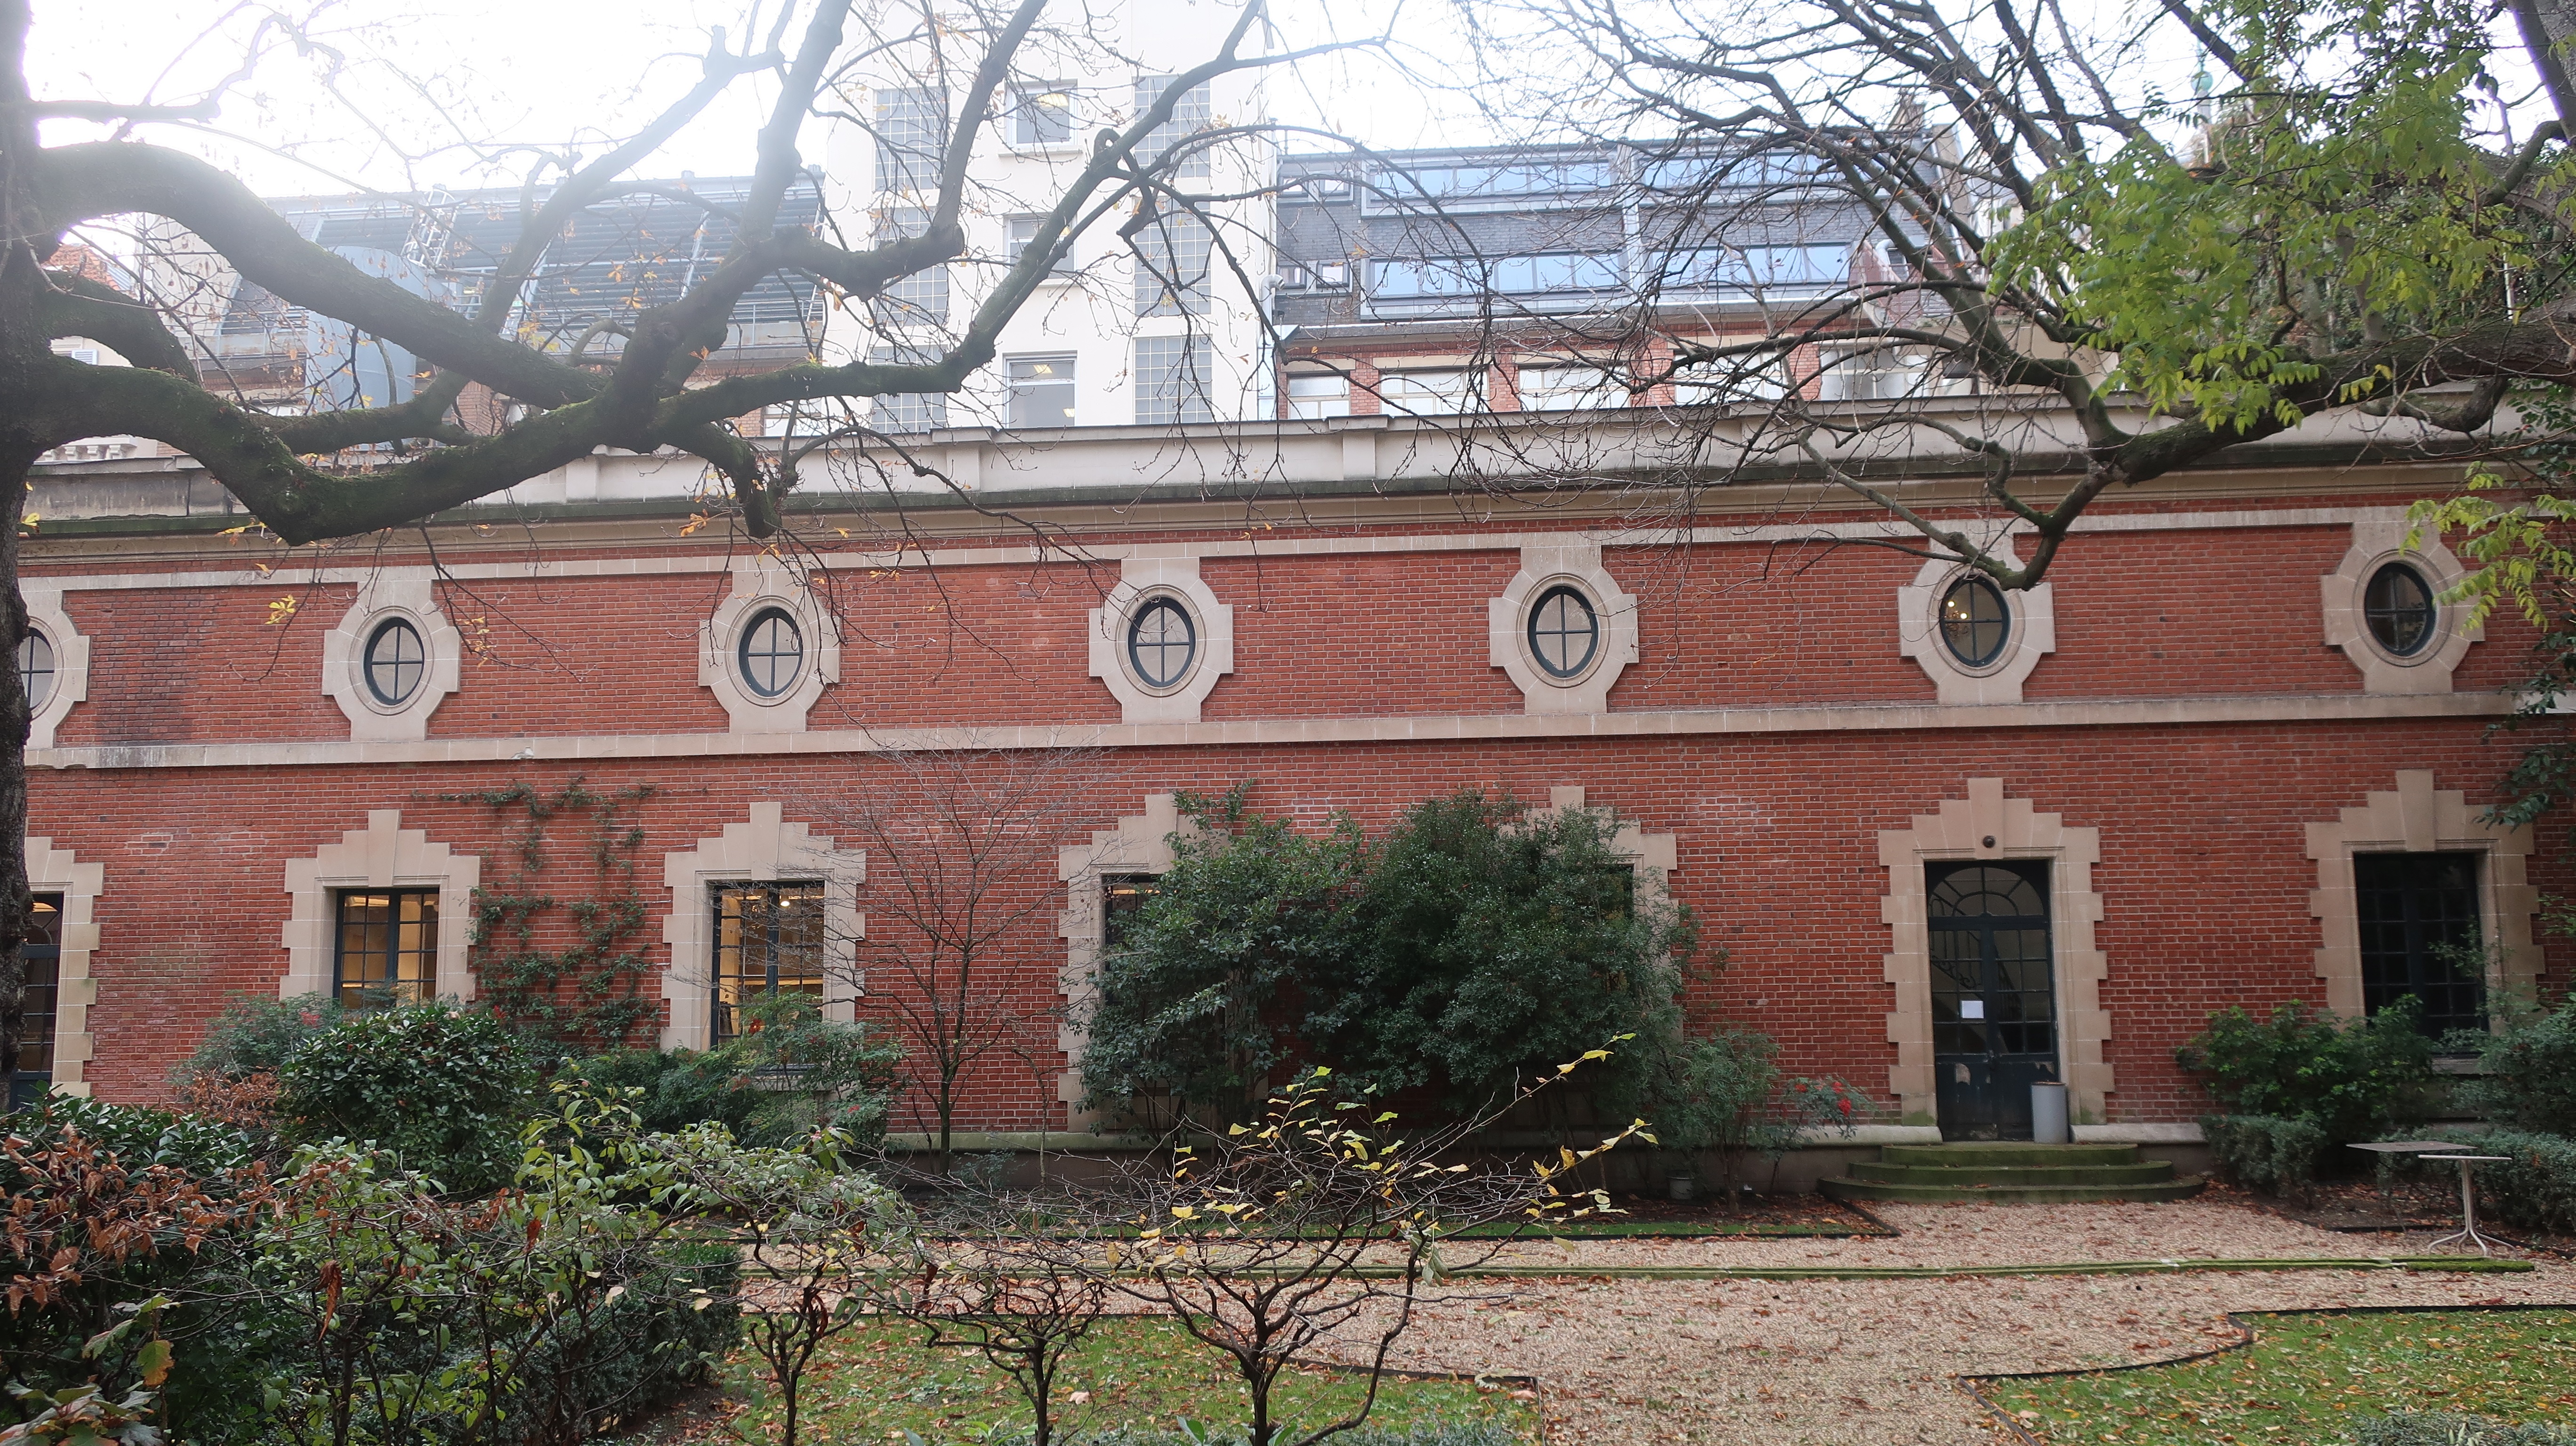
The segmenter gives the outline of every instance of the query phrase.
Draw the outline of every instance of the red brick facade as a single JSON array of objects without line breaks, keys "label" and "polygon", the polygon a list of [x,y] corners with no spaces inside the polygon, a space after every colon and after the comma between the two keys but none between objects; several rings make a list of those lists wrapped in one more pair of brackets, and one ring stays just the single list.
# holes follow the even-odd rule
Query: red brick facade
[{"label": "red brick facade", "polygon": [[[385,810],[501,879],[521,821],[453,796],[510,782],[654,788],[638,811],[637,890],[657,916],[641,939],[661,967],[662,856],[720,834],[765,799],[821,836],[868,784],[870,730],[1047,728],[1105,743],[1073,809],[1086,829],[1112,829],[1153,794],[1257,780],[1253,804],[1319,824],[1338,808],[1375,827],[1420,798],[1473,785],[1540,802],[1565,786],[1676,844],[1673,885],[1726,965],[1694,988],[1692,1010],[1770,1030],[1795,1072],[1840,1074],[1891,1106],[1889,870],[1879,840],[1986,778],[2071,828],[2097,829],[2109,1122],[2183,1121],[2206,1106],[2171,1054],[2214,1007],[2323,997],[2308,832],[2416,770],[2482,806],[2520,742],[2489,730],[2530,644],[2519,623],[2493,620],[2440,695],[2365,697],[2361,672],[2322,639],[2320,583],[2354,544],[2354,523],[2404,499],[2303,496],[2271,492],[2192,501],[2175,488],[2136,500],[2127,516],[2188,513],[2187,524],[2082,535],[2053,570],[2055,642],[2009,707],[1943,709],[1922,666],[1899,652],[1898,596],[1922,561],[1881,548],[1756,541],[1606,548],[1603,565],[1638,602],[1638,651],[1598,716],[1539,718],[1488,654],[1487,608],[1519,572],[1528,538],[1577,534],[1581,520],[1548,514],[1467,523],[1464,509],[1352,505],[1342,523],[1250,532],[1205,513],[1161,531],[1091,525],[1079,541],[1112,560],[1133,544],[1200,553],[1200,581],[1232,610],[1233,663],[1192,724],[1134,728],[1086,662],[1086,624],[1119,568],[982,556],[897,569],[844,556],[829,574],[842,629],[840,672],[797,736],[729,736],[727,714],[698,678],[698,627],[729,595],[722,543],[649,521],[614,543],[539,540],[545,575],[470,578],[442,592],[442,612],[468,638],[460,685],[429,718],[426,743],[359,747],[321,684],[323,643],[357,586],[302,581],[313,564],[203,533],[49,533],[31,546],[33,569],[66,584],[62,610],[92,643],[87,692],[33,767],[30,833],[103,868],[87,1082],[113,1099],[152,1098],[228,996],[278,990],[289,901],[280,873]],[[1031,1028],[1037,1068],[1009,1059],[973,1081],[967,1127],[1065,1127],[1054,1025]],[[1032,1017],[1056,1008],[1068,948],[1047,908],[1011,949],[1005,987]],[[460,530],[438,543],[447,566],[507,571],[532,556],[529,540]],[[704,569],[638,577],[572,575],[570,563],[620,557],[693,560]],[[256,559],[277,569],[217,586],[151,586],[152,574],[235,570]],[[338,746],[308,759],[220,752],[233,744]],[[2555,841],[2540,838],[2532,882],[2558,881]],[[2552,953],[2539,970],[2563,989],[2570,960]],[[958,546],[1009,548],[1000,531]]]}]

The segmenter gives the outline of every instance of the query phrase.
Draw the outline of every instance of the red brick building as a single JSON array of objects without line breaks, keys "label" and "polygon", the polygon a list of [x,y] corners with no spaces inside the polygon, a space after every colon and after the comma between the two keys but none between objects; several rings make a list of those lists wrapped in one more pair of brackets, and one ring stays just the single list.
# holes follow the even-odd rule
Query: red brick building
[{"label": "red brick building", "polygon": [[[1075,1127],[1084,975],[1101,939],[1103,880],[1156,871],[1176,792],[1255,780],[1254,806],[1317,823],[1340,808],[1377,827],[1413,801],[1470,785],[1617,814],[1641,871],[1691,907],[1727,966],[1694,988],[1692,1011],[1770,1030],[1795,1072],[1839,1074],[1911,1124],[1960,1121],[2035,1074],[2063,1076],[2090,1138],[2183,1140],[2206,1103],[2172,1056],[2212,1009],[2304,998],[2349,1012],[2412,988],[2443,1014],[2476,1016],[2484,995],[2568,982],[2534,918],[2549,840],[2481,820],[2519,740],[2490,733],[2528,659],[2519,622],[2474,629],[2433,596],[2459,567],[2439,546],[2404,552],[2403,505],[2453,485],[2455,467],[2379,461],[2307,433],[2097,503],[2041,589],[2007,597],[1871,541],[1894,536],[1885,518],[1817,490],[1732,488],[1701,499],[1686,524],[1641,526],[1634,494],[1521,504],[1452,483],[1454,436],[1379,415],[1229,427],[932,433],[921,451],[986,509],[928,490],[906,497],[902,550],[883,489],[820,490],[787,561],[691,521],[694,468],[602,455],[415,534],[291,553],[198,508],[184,459],[57,466],[39,487],[26,583],[37,626],[30,863],[62,924],[52,1083],[124,1100],[155,1097],[229,995],[304,995],[373,980],[474,998],[512,938],[469,939],[475,900],[600,890],[587,814],[557,816],[542,869],[527,864],[528,815],[496,790],[630,792],[612,848],[646,914],[627,935],[647,1037],[701,1046],[720,1023],[725,974],[760,978],[743,911],[795,914],[847,952],[886,881],[836,827],[890,746],[1094,747],[1047,897],[996,984],[1043,1033],[971,1082],[970,1129]],[[1658,421],[1642,409],[1580,421],[1598,448]],[[2487,979],[2453,978],[2436,944],[2483,943]],[[835,1009],[873,1008],[844,971],[826,986]],[[573,938],[560,908],[534,936],[548,950]]]}]

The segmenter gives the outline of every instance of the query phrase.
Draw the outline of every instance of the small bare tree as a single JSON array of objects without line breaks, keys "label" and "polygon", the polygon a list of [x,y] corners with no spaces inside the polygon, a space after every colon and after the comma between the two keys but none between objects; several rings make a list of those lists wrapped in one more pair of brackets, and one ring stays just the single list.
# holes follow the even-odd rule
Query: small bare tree
[{"label": "small bare tree", "polygon": [[1012,1377],[1032,1411],[1031,1446],[1050,1446],[1056,1438],[1055,1387],[1065,1362],[1107,1312],[1114,1299],[1110,1264],[1119,1249],[1097,1224],[1065,1210],[1061,1200],[999,1194],[950,1195],[941,1202],[933,1229],[950,1247],[942,1250],[925,1238],[919,1288],[887,1298],[883,1307],[926,1330],[926,1346],[975,1352]]},{"label": "small bare tree", "polygon": [[1140,1241],[1116,1284],[1123,1294],[1169,1314],[1194,1338],[1226,1355],[1250,1392],[1250,1446],[1273,1446],[1283,1438],[1272,1408],[1273,1387],[1292,1361],[1333,1347],[1354,1347],[1369,1388],[1355,1411],[1294,1435],[1290,1446],[1310,1446],[1363,1424],[1372,1412],[1393,1346],[1410,1327],[1425,1290],[1454,1269],[1490,1259],[1523,1232],[1608,1209],[1607,1194],[1572,1192],[1573,1171],[1645,1129],[1640,1120],[1585,1151],[1564,1150],[1521,1169],[1510,1162],[1466,1163],[1473,1138],[1606,1051],[1593,1051],[1486,1112],[1412,1139],[1391,1132],[1397,1116],[1342,1091],[1329,1069],[1317,1067],[1273,1098],[1261,1122],[1176,1148],[1172,1170],[1136,1181]]},{"label": "small bare tree", "polygon": [[917,1088],[907,1092],[926,1132],[935,1137],[941,1172],[948,1169],[960,1099],[968,1077],[989,1061],[1016,1053],[1031,1059],[1042,1044],[1032,1033],[1055,1016],[1027,1013],[1013,1002],[1026,992],[1005,988],[998,977],[1033,924],[1051,923],[1059,904],[1052,882],[1056,850],[1080,823],[1079,792],[1100,756],[1091,749],[1009,750],[973,747],[882,753],[861,762],[855,804],[821,804],[815,809],[868,851],[869,929],[854,951],[868,983],[864,997],[903,1037]]}]

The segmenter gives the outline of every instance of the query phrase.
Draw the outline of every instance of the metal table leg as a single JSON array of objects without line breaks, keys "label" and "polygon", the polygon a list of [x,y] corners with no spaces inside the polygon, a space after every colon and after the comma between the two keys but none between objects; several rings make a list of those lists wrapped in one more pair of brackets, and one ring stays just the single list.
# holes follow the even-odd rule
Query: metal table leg
[{"label": "metal table leg", "polygon": [[2459,1158],[2463,1230],[2433,1241],[2428,1248],[2436,1249],[2455,1242],[2474,1244],[2483,1256],[2491,1258],[2493,1242],[2478,1230],[2475,1208],[2475,1189],[2472,1174],[2473,1160]]}]

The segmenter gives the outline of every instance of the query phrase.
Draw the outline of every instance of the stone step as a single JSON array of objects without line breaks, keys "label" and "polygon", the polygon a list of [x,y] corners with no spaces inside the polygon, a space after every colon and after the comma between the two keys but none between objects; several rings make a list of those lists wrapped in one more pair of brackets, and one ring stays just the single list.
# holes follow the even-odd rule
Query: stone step
[{"label": "stone step", "polygon": [[2106,1165],[2079,1164],[2036,1166],[1943,1167],[1862,1161],[1852,1163],[1846,1170],[1850,1178],[1876,1182],[1958,1187],[1985,1186],[2087,1186],[2118,1187],[2162,1183],[2176,1177],[2169,1161],[2137,1161]]},{"label": "stone step", "polygon": [[1927,1185],[1844,1178],[1825,1179],[1819,1187],[1831,1199],[1931,1203],[1973,1201],[2016,1204],[2039,1204],[2117,1201],[2161,1202],[2187,1198],[2200,1192],[2207,1182],[2201,1176],[2185,1176],[2161,1182],[2120,1186],[2036,1185],[1973,1186],[1969,1185]]},{"label": "stone step", "polygon": [[1964,1142],[1935,1145],[1894,1145],[1882,1147],[1882,1160],[1889,1164],[1953,1168],[1991,1166],[2024,1167],[2092,1165],[2112,1166],[2138,1163],[2138,1148],[2135,1144],[2047,1145],[2024,1142]]}]

